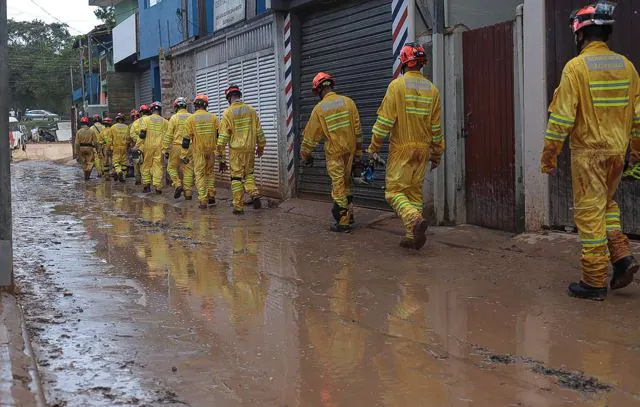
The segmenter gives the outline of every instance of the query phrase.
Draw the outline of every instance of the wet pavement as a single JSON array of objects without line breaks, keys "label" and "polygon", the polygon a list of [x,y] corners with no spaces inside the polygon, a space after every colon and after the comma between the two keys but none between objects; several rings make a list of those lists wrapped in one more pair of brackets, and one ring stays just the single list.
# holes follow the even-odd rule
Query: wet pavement
[{"label": "wet pavement", "polygon": [[[144,195],[132,187],[95,180],[85,185],[77,168],[27,162],[12,165],[16,277],[49,405],[72,406],[148,405],[316,407],[359,406],[640,406],[640,288],[636,285],[599,303],[571,299],[564,294],[567,283],[579,275],[575,262],[555,253],[515,250],[486,250],[463,240],[444,243],[433,237],[421,253],[408,253],[396,246],[400,237],[371,223],[350,235],[334,235],[328,232],[328,212],[306,216],[283,206],[233,217],[227,200],[204,212],[194,202],[174,201],[168,189],[163,196]],[[552,243],[550,251],[565,253],[567,245]],[[447,229],[435,229],[435,235],[448,235]]]}]

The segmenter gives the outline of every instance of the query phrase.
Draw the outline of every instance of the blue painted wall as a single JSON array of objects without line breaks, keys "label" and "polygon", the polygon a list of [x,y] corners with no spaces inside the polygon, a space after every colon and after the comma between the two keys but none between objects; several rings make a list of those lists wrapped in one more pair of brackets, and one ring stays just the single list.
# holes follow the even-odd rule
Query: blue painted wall
[{"label": "blue painted wall", "polygon": [[268,10],[267,5],[267,0],[257,0],[256,3],[256,14],[260,14],[265,12]]},{"label": "blue painted wall", "polygon": [[[199,22],[197,4],[197,0],[189,0],[189,14],[188,18],[189,22],[189,37],[193,37],[199,34]],[[207,26],[207,34],[213,33],[213,14],[214,0],[206,0]]]},{"label": "blue painted wall", "polygon": [[160,48],[166,49],[182,42],[184,38],[182,23],[176,14],[176,11],[181,8],[182,0],[163,0],[151,7],[148,6],[149,0],[138,0],[139,10],[139,24],[140,60],[146,59],[157,56]]}]

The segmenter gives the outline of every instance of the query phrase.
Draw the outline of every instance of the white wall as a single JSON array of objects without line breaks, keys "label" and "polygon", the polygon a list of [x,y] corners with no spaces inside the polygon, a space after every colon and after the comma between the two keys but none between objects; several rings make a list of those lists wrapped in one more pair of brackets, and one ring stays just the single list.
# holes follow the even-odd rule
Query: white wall
[{"label": "white wall", "polygon": [[137,50],[136,42],[136,16],[135,13],[113,28],[112,36],[113,38],[113,62],[117,63],[130,56],[136,54]]}]

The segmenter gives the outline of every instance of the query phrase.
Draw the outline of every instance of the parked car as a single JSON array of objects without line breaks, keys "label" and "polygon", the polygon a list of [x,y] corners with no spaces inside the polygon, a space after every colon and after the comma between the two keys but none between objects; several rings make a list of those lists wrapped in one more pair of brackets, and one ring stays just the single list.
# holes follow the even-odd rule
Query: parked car
[{"label": "parked car", "polygon": [[25,145],[25,140],[24,127],[20,125],[17,119],[13,117],[9,117],[9,144],[11,149],[17,149]]},{"label": "parked car", "polygon": [[30,120],[34,121],[41,120],[47,120],[58,121],[60,120],[60,116],[45,110],[27,110],[25,113],[25,120]]}]

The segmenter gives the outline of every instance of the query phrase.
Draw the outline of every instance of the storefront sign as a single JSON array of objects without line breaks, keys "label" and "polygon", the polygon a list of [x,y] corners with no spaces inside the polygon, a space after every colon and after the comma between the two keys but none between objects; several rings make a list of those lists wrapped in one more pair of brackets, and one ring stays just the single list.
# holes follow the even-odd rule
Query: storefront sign
[{"label": "storefront sign", "polygon": [[242,21],[245,19],[245,0],[214,0],[214,30],[216,31]]}]

